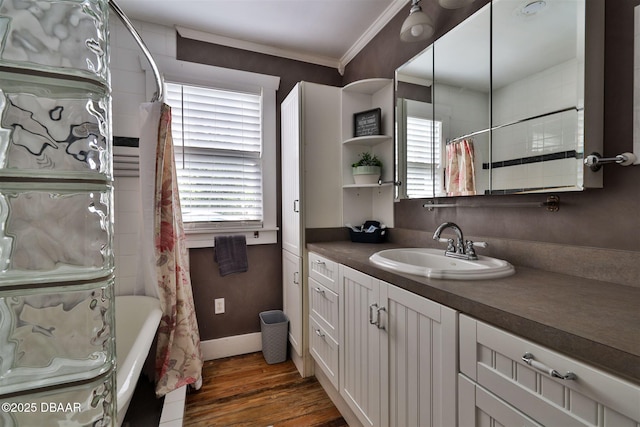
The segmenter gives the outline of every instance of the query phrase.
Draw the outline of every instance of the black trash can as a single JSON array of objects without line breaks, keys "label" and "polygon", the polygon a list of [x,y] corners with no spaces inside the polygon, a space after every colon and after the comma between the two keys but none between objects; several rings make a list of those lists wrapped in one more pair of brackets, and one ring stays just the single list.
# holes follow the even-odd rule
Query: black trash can
[{"label": "black trash can", "polygon": [[282,310],[272,310],[259,313],[261,325],[262,347],[263,355],[267,364],[274,364],[286,361],[287,357],[288,319]]}]

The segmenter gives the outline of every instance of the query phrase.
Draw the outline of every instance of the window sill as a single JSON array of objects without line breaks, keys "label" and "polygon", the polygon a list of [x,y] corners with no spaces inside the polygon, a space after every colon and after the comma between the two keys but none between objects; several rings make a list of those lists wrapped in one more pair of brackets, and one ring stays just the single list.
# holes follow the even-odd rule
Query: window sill
[{"label": "window sill", "polygon": [[214,240],[215,236],[226,235],[236,235],[241,234],[245,235],[247,245],[273,244],[277,243],[277,236],[278,228],[262,228],[258,229],[236,228],[227,228],[223,229],[211,229],[189,230],[185,230],[187,246],[187,248],[205,248],[214,247]]}]

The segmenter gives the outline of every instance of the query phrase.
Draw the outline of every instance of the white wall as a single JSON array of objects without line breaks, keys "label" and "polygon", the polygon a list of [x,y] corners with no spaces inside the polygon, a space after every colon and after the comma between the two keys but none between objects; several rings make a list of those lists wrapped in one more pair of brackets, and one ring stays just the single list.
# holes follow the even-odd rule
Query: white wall
[{"label": "white wall", "polygon": [[[113,101],[112,106],[112,123],[113,135],[117,137],[139,137],[138,116],[139,105],[150,100],[152,96],[146,94],[146,78],[141,63],[146,60],[132,37],[118,18],[113,13],[110,19],[111,79]],[[138,233],[140,221],[140,205],[139,182],[138,177],[122,177],[116,170],[114,183],[115,191],[114,201],[115,207],[114,247],[116,271],[115,295],[133,294],[136,281],[138,261]],[[165,56],[175,58],[176,44],[176,34],[173,28],[135,21],[134,25],[154,57]],[[118,153],[117,147],[113,150]]]}]

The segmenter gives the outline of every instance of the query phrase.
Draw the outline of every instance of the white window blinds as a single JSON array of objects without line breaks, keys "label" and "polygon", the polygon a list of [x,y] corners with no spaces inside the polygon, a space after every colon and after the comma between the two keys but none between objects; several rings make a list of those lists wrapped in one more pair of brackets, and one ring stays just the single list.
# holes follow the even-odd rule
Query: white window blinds
[{"label": "white window blinds", "polygon": [[172,83],[167,83],[166,101],[172,108],[172,135],[174,140],[177,174],[183,219],[184,223],[206,223],[210,225],[235,225],[253,223],[260,225],[263,219],[262,134],[261,118],[262,100],[260,95]]},{"label": "white window blinds", "polygon": [[442,178],[440,173],[442,122],[417,117],[407,116],[407,127],[407,196],[414,198],[421,198],[432,197],[437,194],[442,186]]}]

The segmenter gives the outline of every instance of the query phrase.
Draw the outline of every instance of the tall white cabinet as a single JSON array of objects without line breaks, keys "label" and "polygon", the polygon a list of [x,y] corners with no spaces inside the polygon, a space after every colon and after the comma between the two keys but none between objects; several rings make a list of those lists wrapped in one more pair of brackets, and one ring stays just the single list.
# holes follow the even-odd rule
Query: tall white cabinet
[{"label": "tall white cabinet", "polygon": [[282,220],[283,270],[283,309],[289,320],[289,341],[293,350],[290,355],[302,375],[308,375],[310,369],[305,362],[307,356],[308,338],[304,332],[308,330],[306,274],[303,270],[305,253],[304,231],[306,227],[321,228],[342,226],[342,210],[340,194],[342,183],[339,175],[335,173],[335,166],[340,164],[339,123],[340,88],[300,81],[281,104]]},{"label": "tall white cabinet", "polygon": [[[393,134],[394,124],[393,79],[369,79],[352,83],[342,88],[306,82],[299,82],[281,104],[281,114],[283,288],[284,310],[290,320],[289,341],[293,349],[292,358],[298,369],[305,376],[310,374],[309,338],[308,275],[305,271],[305,228],[337,228],[349,223],[353,225],[363,224],[367,220],[377,220],[393,228],[394,165]],[[365,150],[379,157],[383,163],[382,184],[355,185],[350,167]],[[354,114],[374,109],[381,108],[381,135],[354,137]]]}]

